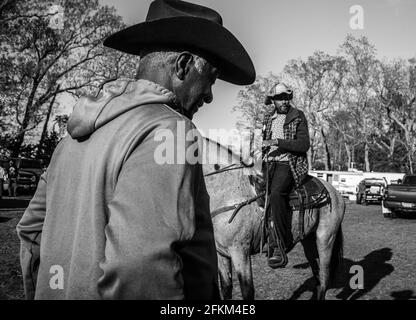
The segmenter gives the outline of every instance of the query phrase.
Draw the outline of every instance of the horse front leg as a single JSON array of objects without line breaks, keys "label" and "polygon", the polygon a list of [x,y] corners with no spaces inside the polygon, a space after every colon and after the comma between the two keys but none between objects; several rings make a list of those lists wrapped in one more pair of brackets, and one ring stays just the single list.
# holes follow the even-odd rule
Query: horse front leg
[{"label": "horse front leg", "polygon": [[245,250],[242,248],[230,248],[230,253],[233,264],[236,271],[237,275],[240,285],[242,297],[245,300],[254,300],[254,293],[255,295],[254,286],[252,272],[252,268],[250,252],[248,248]]},{"label": "horse front leg", "polygon": [[232,280],[232,272],[231,259],[228,257],[223,256],[219,254],[217,254],[218,258],[219,278],[220,282],[222,299],[227,300],[233,299],[232,298],[233,285]]}]

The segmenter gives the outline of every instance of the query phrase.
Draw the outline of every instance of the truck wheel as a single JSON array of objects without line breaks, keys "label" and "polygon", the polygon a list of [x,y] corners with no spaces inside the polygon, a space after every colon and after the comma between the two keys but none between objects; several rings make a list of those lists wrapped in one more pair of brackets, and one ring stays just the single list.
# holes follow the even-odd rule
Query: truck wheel
[{"label": "truck wheel", "polygon": [[392,211],[393,212],[385,213],[384,212],[384,217],[388,218],[393,219],[397,218],[397,213],[396,213]]},{"label": "truck wheel", "polygon": [[384,214],[383,212],[383,216],[386,218],[391,218],[391,213],[389,212],[385,212]]}]

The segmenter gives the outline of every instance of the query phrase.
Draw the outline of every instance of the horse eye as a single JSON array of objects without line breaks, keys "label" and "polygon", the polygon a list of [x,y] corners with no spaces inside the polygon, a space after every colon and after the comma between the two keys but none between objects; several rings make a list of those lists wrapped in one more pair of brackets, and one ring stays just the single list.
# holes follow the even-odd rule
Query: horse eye
[{"label": "horse eye", "polygon": [[215,164],[214,167],[214,168],[217,172],[220,168],[220,165],[219,164]]}]

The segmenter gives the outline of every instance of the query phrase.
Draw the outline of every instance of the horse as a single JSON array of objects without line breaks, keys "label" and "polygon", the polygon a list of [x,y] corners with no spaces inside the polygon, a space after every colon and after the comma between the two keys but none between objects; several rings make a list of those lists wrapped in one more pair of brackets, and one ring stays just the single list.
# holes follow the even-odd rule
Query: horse
[{"label": "horse", "polygon": [[[207,189],[210,196],[211,215],[214,229],[214,234],[217,250],[220,288],[222,299],[231,299],[233,286],[232,279],[232,265],[234,266],[239,282],[242,296],[244,300],[253,300],[255,294],[252,270],[251,256],[262,252],[263,248],[261,241],[263,210],[256,201],[247,202],[248,199],[252,199],[257,196],[255,181],[261,176],[261,172],[255,166],[250,169],[249,161],[244,161],[232,150],[214,141],[206,139],[206,145],[213,144],[220,148],[228,157],[222,157],[219,161],[223,167],[218,164],[204,164],[203,167]],[[320,180],[329,194],[330,201],[325,205],[317,209],[317,217],[316,221],[309,230],[305,230],[305,237],[300,241],[303,247],[305,255],[311,267],[313,276],[316,282],[316,287],[313,297],[319,300],[325,300],[326,292],[333,277],[343,258],[343,235],[341,225],[345,211],[345,203],[342,197],[330,183]],[[297,244],[294,243],[287,253]]]}]

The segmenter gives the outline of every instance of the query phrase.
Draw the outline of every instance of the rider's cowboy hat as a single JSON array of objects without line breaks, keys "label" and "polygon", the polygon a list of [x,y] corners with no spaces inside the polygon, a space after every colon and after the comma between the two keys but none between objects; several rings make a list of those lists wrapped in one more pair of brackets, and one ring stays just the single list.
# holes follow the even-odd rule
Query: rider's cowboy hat
[{"label": "rider's cowboy hat", "polygon": [[272,99],[273,100],[282,100],[287,101],[292,100],[293,96],[293,92],[285,83],[281,82],[279,82],[273,86],[266,97],[266,104],[271,104]]},{"label": "rider's cowboy hat", "polygon": [[155,0],[150,5],[145,22],[134,25],[109,36],[104,42],[105,46],[136,55],[140,55],[140,50],[144,48],[162,46],[168,48],[188,49],[189,51],[202,54],[207,60],[211,61],[219,70],[219,78],[228,82],[240,85],[247,85],[253,83],[255,79],[255,70],[252,62],[248,54],[242,45],[222,24],[222,18],[215,10],[199,5],[177,0]]}]

